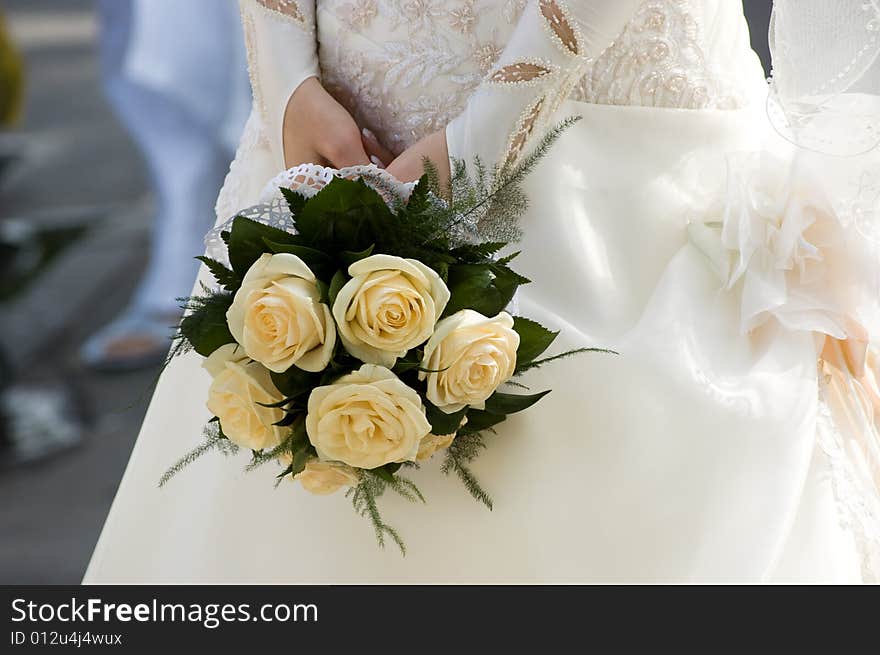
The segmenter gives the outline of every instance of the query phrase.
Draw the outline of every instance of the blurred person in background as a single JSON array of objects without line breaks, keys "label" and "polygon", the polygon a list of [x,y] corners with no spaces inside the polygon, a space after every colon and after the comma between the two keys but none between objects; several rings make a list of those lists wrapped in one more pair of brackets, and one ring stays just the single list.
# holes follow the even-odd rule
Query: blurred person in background
[{"label": "blurred person in background", "polygon": [[156,203],[150,263],[133,298],[122,314],[87,340],[80,353],[85,363],[97,369],[120,371],[151,365],[162,359],[168,349],[170,332],[180,313],[177,299],[189,295],[198,267],[191,254],[203,251],[202,239],[214,221],[214,204],[250,107],[250,93],[237,6],[235,0],[100,0],[97,4],[101,26],[102,74],[106,96],[147,161]]},{"label": "blurred person in background", "polygon": [[3,15],[0,12],[0,125],[7,126],[13,123],[20,113],[22,94],[22,65],[20,57],[14,47],[8,34]]},{"label": "blurred person in background", "polygon": [[3,130],[11,126],[17,119],[21,110],[23,91],[23,78],[22,61],[9,36],[3,14],[0,9],[0,176],[15,154],[3,139]]}]

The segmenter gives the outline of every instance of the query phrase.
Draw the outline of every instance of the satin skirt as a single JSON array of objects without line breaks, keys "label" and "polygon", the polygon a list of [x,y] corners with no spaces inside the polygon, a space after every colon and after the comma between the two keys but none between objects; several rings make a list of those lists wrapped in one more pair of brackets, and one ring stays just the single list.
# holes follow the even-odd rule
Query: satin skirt
[{"label": "satin skirt", "polygon": [[556,362],[527,375],[522,381],[534,390],[554,389],[540,404],[502,424],[472,468],[494,500],[493,512],[476,503],[458,481],[441,473],[439,456],[411,475],[427,498],[424,507],[390,496],[380,499],[386,521],[397,528],[409,547],[405,558],[393,547],[378,549],[370,524],[355,514],[344,495],[317,497],[286,481],[273,491],[274,467],[245,474],[246,456],[207,455],[160,490],[156,482],[170,463],[195,444],[210,413],[203,407],[209,381],[194,353],[175,360],[162,377],[85,579],[89,583],[146,582],[381,583],[760,582],[764,581],[855,582],[861,579],[859,554],[853,535],[841,524],[826,457],[816,444],[818,404],[816,343],[812,335],[769,327],[741,335],[738,304],[721,286],[706,257],[686,239],[696,192],[689,170],[695,158],[756,148],[763,137],[752,112],[684,111],[569,104],[558,115],[584,115],[563,137],[526,183],[531,202],[517,269],[534,281],[518,295],[519,312],[562,332],[555,349],[597,346],[615,349],[619,355],[587,354]]}]

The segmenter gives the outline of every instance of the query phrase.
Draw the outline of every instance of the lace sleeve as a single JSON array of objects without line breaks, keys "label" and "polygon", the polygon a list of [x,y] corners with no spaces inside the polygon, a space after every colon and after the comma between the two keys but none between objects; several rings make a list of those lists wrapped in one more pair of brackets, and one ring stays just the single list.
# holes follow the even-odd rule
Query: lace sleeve
[{"label": "lace sleeve", "polygon": [[254,109],[258,114],[273,153],[281,168],[284,164],[281,138],[284,113],[290,96],[306,78],[319,75],[315,23],[315,0],[239,0],[248,58],[248,64],[254,101]]},{"label": "lace sleeve", "polygon": [[529,0],[513,34],[497,64],[474,93],[464,110],[446,129],[450,156],[468,160],[477,154],[484,162],[499,163],[503,168],[516,163],[533,134],[540,131],[548,117],[552,115],[583,75],[592,58],[601,51],[618,35],[640,5],[642,0],[576,0],[566,4],[565,0]]}]

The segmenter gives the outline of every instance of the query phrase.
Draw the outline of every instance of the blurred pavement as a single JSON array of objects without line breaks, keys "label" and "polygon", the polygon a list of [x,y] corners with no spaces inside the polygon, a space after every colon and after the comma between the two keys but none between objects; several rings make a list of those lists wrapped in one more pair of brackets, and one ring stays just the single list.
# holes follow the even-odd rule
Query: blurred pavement
[{"label": "blurred pavement", "polygon": [[96,50],[97,23],[89,0],[5,0],[2,4],[13,35],[27,62],[27,96],[23,122],[17,131],[25,136],[25,158],[0,183],[0,220],[19,219],[26,225],[53,227],[85,225],[86,231],[51,262],[38,278],[10,301],[0,305],[0,343],[19,371],[19,382],[38,383],[61,381],[72,386],[90,427],[81,445],[36,464],[0,472],[0,584],[79,583],[135,440],[157,370],[112,376],[92,374],[77,364],[77,348],[81,341],[123,307],[145,263],[150,208],[144,170],[138,154],[106,105],[99,84]]}]

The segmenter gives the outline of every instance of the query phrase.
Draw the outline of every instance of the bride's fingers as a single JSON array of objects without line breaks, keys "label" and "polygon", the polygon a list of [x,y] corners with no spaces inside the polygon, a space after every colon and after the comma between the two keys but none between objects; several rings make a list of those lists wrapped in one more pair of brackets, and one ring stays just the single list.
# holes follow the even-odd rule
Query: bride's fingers
[{"label": "bride's fingers", "polygon": [[361,132],[363,145],[371,161],[380,168],[384,168],[395,159],[393,153],[382,145],[372,131],[367,128],[363,128]]},{"label": "bride's fingers", "polygon": [[438,172],[440,184],[445,187],[450,175],[450,167],[445,132],[441,130],[424,138],[406,150],[388,166],[388,171],[401,181],[407,182],[418,180],[424,172],[424,159],[429,159],[434,165]]}]

